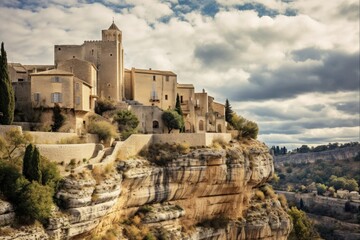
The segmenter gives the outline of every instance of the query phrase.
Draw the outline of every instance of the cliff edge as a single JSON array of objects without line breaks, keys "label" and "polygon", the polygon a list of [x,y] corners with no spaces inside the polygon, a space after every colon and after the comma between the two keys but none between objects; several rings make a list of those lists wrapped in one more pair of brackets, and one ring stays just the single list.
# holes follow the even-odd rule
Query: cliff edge
[{"label": "cliff edge", "polygon": [[[255,140],[250,140],[244,143],[234,142],[227,144],[218,144],[211,148],[179,148],[178,152],[171,148],[167,150],[158,145],[154,147],[158,152],[152,155],[150,150],[144,152],[142,157],[136,157],[71,175],[64,179],[56,196],[62,210],[54,209],[53,215],[45,229],[46,233],[41,235],[44,239],[92,239],[99,236],[107,236],[107,239],[250,239],[286,239],[292,228],[291,220],[275,194],[262,186],[272,177],[274,170],[273,160],[266,146]],[[21,239],[20,235],[29,238],[16,232],[5,239]]]}]

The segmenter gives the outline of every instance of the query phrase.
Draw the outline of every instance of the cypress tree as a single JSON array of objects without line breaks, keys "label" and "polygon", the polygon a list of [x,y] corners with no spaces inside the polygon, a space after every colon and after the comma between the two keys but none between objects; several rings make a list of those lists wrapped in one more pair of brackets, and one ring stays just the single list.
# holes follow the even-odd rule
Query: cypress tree
[{"label": "cypress tree", "polygon": [[176,99],[175,111],[178,112],[179,115],[182,116],[183,116],[183,112],[182,112],[180,100],[179,95],[178,93]]},{"label": "cypress tree", "polygon": [[11,82],[9,77],[7,65],[7,57],[6,52],[4,48],[4,44],[2,41],[1,45],[0,68],[0,120],[0,124],[11,125],[14,117],[15,101],[14,93]]},{"label": "cypress tree", "polygon": [[65,118],[63,114],[61,113],[61,109],[59,105],[56,103],[54,106],[53,110],[53,114],[52,118],[53,122],[52,129],[53,132],[57,132],[64,123],[65,122]]},{"label": "cypress tree", "polygon": [[34,147],[32,144],[29,144],[26,148],[25,153],[23,159],[23,165],[22,172],[25,178],[29,180],[31,179],[31,164],[33,155]]},{"label": "cypress tree", "polygon": [[232,110],[229,102],[227,98],[225,104],[225,118],[226,122],[230,123],[231,125],[231,123],[233,112]]},{"label": "cypress tree", "polygon": [[40,154],[38,148],[35,147],[32,155],[31,168],[31,176],[32,174],[30,181],[34,180],[39,182],[40,184],[42,180],[42,176],[40,163],[41,159],[40,158]]}]

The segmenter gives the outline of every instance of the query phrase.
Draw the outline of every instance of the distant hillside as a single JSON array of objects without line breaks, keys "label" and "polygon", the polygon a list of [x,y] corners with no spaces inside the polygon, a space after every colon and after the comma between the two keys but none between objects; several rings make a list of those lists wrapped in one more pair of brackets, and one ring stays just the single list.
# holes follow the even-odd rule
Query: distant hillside
[{"label": "distant hillside", "polygon": [[318,160],[334,161],[337,160],[349,160],[355,158],[360,151],[360,144],[355,144],[357,145],[340,148],[337,148],[329,150],[321,151],[317,152],[297,153],[291,153],[284,155],[278,155],[274,157],[275,166],[285,162],[292,163],[312,163]]},{"label": "distant hillside", "polygon": [[350,181],[353,178],[360,186],[360,163],[359,159],[360,153],[360,145],[356,143],[356,145],[329,150],[325,151],[289,154],[274,156],[275,171],[279,177],[279,181],[273,184],[275,188],[283,190],[304,190],[304,188],[312,183],[318,183],[325,184],[327,188],[333,186],[337,190],[338,188],[342,188],[345,186],[334,184],[334,177],[331,181],[331,176],[336,176],[336,180],[339,178],[344,178],[340,180]]}]

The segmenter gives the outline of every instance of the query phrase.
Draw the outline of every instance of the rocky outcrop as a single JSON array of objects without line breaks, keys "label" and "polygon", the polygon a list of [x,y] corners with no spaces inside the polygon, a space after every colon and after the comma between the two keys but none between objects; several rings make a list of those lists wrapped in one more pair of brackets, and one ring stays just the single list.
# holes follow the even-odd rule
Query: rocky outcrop
[{"label": "rocky outcrop", "polygon": [[[136,222],[155,234],[162,234],[169,239],[241,239],[286,239],[291,230],[291,222],[289,217],[276,199],[254,200],[254,191],[270,179],[274,171],[273,161],[266,146],[254,140],[245,144],[234,142],[224,148],[217,149],[207,148],[192,149],[188,154],[179,155],[165,162],[161,161],[161,166],[152,163],[145,158],[136,158],[118,162],[114,166],[110,172],[105,165],[101,171],[85,172],[71,175],[64,180],[62,185],[56,196],[64,210],[55,212],[46,229],[48,235],[53,239],[66,239],[71,238],[90,239],[115,228],[120,228],[120,235],[128,223]],[[202,222],[220,221],[220,227],[209,225],[201,225]],[[126,234],[117,238],[126,239]],[[136,215],[138,220],[132,220]]]},{"label": "rocky outcrop", "polygon": [[330,150],[319,152],[300,153],[283,155],[276,156],[275,155],[274,160],[276,164],[280,164],[285,162],[300,163],[312,163],[316,161],[317,160],[325,160],[329,161],[342,160],[353,159],[360,151],[360,144],[358,144],[358,145]]}]

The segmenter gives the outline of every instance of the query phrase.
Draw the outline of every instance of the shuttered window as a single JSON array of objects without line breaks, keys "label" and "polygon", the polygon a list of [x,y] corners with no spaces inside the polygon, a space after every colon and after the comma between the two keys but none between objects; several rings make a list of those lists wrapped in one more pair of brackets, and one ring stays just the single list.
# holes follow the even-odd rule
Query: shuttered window
[{"label": "shuttered window", "polygon": [[61,103],[62,101],[62,94],[58,92],[54,92],[56,93],[52,93],[51,96],[52,103]]}]

